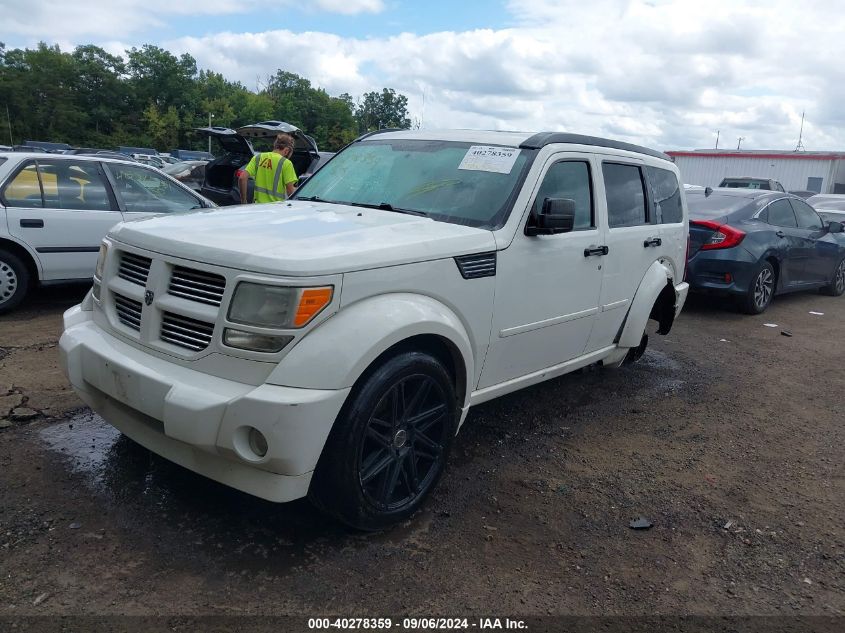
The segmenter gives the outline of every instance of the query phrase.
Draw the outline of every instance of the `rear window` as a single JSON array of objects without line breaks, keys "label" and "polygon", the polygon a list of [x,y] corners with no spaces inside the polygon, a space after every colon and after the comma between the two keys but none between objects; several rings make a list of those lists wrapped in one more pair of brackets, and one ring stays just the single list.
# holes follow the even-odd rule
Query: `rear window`
[{"label": "rear window", "polygon": [[[709,196],[705,196],[703,191],[686,191],[688,209],[689,209],[690,218],[700,218],[704,219],[721,217],[735,212],[754,204],[747,197],[731,195],[721,195],[714,192]],[[748,212],[750,217],[751,211]]]}]

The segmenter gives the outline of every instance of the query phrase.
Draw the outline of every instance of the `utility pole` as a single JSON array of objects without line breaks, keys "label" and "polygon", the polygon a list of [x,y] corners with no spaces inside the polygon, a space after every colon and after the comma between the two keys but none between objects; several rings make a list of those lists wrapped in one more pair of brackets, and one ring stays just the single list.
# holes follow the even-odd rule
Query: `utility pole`
[{"label": "utility pole", "polygon": [[737,150],[740,150],[741,144],[744,139],[745,141],[745,137],[739,137],[738,140]]},{"label": "utility pole", "polygon": [[8,103],[7,102],[6,107],[7,119],[9,131],[10,146],[14,146],[12,135],[11,119],[10,118]]},{"label": "utility pole", "polygon": [[716,140],[715,149],[718,149],[719,146],[720,130],[717,130],[717,136]]},{"label": "utility pole", "polygon": [[806,151],[802,141],[803,133],[803,128],[805,112],[802,111],[801,123],[798,142],[795,151],[797,152],[802,151]]},{"label": "utility pole", "polygon": [[[208,153],[211,154],[211,134],[209,134],[208,139]],[[209,121],[208,125],[210,129],[212,122],[213,114],[209,112]]]}]

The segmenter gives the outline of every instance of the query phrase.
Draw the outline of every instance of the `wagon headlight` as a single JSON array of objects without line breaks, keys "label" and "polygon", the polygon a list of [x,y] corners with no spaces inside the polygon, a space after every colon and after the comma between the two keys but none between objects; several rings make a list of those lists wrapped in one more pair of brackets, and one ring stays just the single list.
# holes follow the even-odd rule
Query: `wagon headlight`
[{"label": "wagon headlight", "polygon": [[304,288],[276,286],[241,281],[237,286],[229,307],[228,318],[230,322],[257,327],[279,329],[290,329],[303,327],[325,308],[331,301],[333,294],[333,287]]}]

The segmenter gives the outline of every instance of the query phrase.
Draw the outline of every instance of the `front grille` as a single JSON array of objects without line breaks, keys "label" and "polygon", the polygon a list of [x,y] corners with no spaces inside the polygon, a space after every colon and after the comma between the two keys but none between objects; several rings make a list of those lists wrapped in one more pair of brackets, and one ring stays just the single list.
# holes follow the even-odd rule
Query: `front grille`
[{"label": "front grille", "polygon": [[215,324],[168,312],[164,312],[160,337],[164,341],[197,352],[201,351],[207,348],[211,341]]},{"label": "front grille", "polygon": [[146,257],[141,256],[126,252],[121,254],[118,276],[130,282],[141,286],[145,286],[147,281],[151,264],[151,259]]},{"label": "front grille", "polygon": [[179,266],[175,266],[167,293],[194,301],[220,307],[225,287],[225,278],[220,275]]},{"label": "front grille", "polygon": [[126,326],[140,332],[142,304],[139,302],[116,293],[113,293],[115,308],[119,321]]}]

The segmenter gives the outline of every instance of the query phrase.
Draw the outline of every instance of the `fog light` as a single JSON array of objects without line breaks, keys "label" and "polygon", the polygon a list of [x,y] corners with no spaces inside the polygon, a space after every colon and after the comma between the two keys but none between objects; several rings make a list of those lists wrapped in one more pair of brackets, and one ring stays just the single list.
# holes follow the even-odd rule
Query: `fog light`
[{"label": "fog light", "polygon": [[268,448],[268,444],[266,438],[258,429],[251,427],[248,434],[248,441],[250,449],[259,457],[263,457],[267,454]]},{"label": "fog light", "polygon": [[281,351],[293,338],[292,336],[259,334],[230,328],[224,330],[223,340],[226,345],[231,347],[259,352],[272,353]]}]

